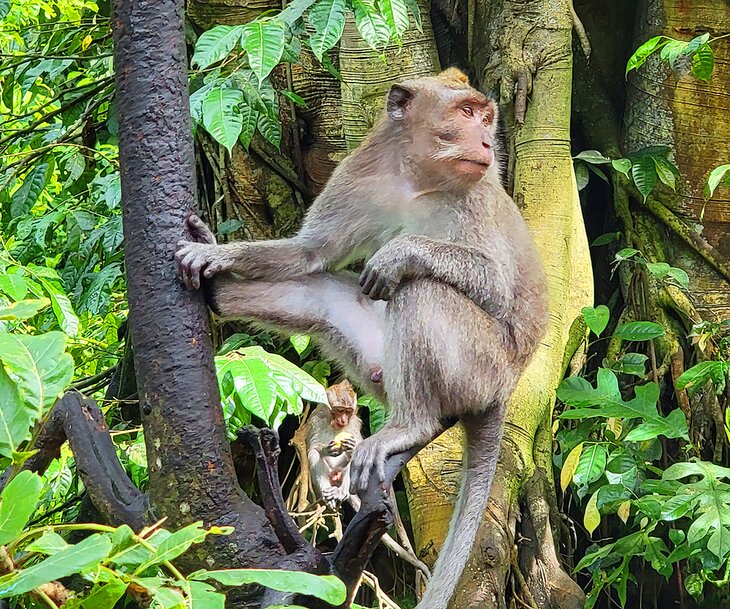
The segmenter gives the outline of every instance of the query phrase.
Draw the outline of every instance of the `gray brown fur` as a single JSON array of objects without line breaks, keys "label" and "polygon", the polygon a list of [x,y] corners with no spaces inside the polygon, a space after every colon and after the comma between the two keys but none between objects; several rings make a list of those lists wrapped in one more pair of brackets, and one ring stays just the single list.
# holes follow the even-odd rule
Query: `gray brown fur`
[{"label": "gray brown fur", "polygon": [[[419,609],[445,609],[463,571],[484,512],[497,461],[506,405],[521,373],[544,333],[547,322],[546,283],[538,256],[520,212],[501,185],[494,156],[496,112],[495,104],[473,89],[458,71],[451,69],[439,76],[409,81],[390,89],[386,115],[368,139],[339,166],[312,206],[299,233],[290,239],[220,245],[181,242],[177,257],[184,281],[191,289],[200,286],[200,277],[234,271],[217,277],[212,287],[214,307],[221,316],[254,320],[290,332],[306,332],[315,336],[323,347],[363,388],[385,399],[390,413],[386,426],[356,447],[351,467],[352,489],[363,490],[370,475],[382,476],[385,457],[429,440],[441,431],[444,418],[460,417],[467,432],[467,465],[461,493],[447,538]],[[360,280],[340,269],[358,260],[368,260]],[[195,216],[189,224],[195,238],[206,241],[205,231]],[[372,370],[383,369],[383,383],[371,383]]]}]

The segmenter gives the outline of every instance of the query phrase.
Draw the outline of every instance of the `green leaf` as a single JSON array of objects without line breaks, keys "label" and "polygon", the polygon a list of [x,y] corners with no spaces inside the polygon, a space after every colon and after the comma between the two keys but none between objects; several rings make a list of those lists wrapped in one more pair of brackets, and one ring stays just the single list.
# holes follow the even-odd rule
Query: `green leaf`
[{"label": "green leaf", "polygon": [[668,273],[668,277],[672,279],[684,289],[686,290],[689,289],[689,277],[687,273],[682,269],[675,267],[671,267]]},{"label": "green leaf", "polygon": [[257,127],[264,139],[277,148],[280,148],[282,133],[282,128],[281,123],[278,117],[274,118],[262,113],[258,115]]},{"label": "green leaf", "polygon": [[0,292],[1,292],[9,296],[12,300],[17,301],[23,300],[27,293],[28,288],[25,280],[22,275],[15,273],[6,274],[0,275]]},{"label": "green leaf", "polygon": [[28,438],[30,428],[35,422],[39,414],[36,409],[28,408],[21,396],[18,387],[5,371],[4,368],[0,367],[0,402],[1,406],[0,411],[0,454],[8,458],[12,458],[22,442]]},{"label": "green leaf", "polygon": [[391,32],[390,28],[383,17],[376,9],[372,0],[352,0],[356,27],[367,44],[374,50],[379,50],[386,46],[390,40],[391,36]]},{"label": "green leaf", "polygon": [[310,38],[310,47],[317,58],[321,61],[323,55],[337,43],[341,36],[345,25],[345,15],[346,5],[345,0],[317,0],[308,13],[308,21],[314,27],[315,32]]},{"label": "green leaf", "polygon": [[265,116],[261,114],[247,103],[243,103],[239,107],[241,114],[242,125],[241,132],[239,136],[239,140],[243,146],[245,150],[248,150],[259,122],[259,116]]},{"label": "green leaf", "polygon": [[408,28],[409,23],[407,6],[404,0],[378,0],[378,4],[380,11],[387,23],[399,40]]},{"label": "green leaf", "polygon": [[674,191],[676,191],[676,178],[675,174],[668,165],[670,162],[663,157],[652,157],[657,175],[661,182],[669,187]]},{"label": "green leaf", "polygon": [[419,32],[419,33],[423,33],[423,24],[420,7],[417,0],[405,0],[405,2],[411,15],[414,17],[416,28]]},{"label": "green leaf", "polygon": [[22,300],[5,307],[0,308],[0,320],[20,321],[34,317],[40,311],[48,306],[50,301],[44,298],[42,299],[36,299]]},{"label": "green leaf", "polygon": [[275,18],[282,21],[291,27],[294,26],[297,21],[302,18],[303,15],[317,0],[293,0],[292,2],[288,3],[284,9]]},{"label": "green leaf", "polygon": [[714,67],[714,54],[712,49],[709,44],[704,44],[692,55],[692,74],[701,80],[706,82],[710,80]]},{"label": "green leaf", "polygon": [[573,478],[573,483],[578,486],[587,485],[597,480],[603,475],[607,461],[607,452],[604,446],[600,444],[593,444],[583,450],[577,465]]},{"label": "green leaf", "polygon": [[100,561],[107,557],[112,547],[109,537],[99,534],[95,534],[74,545],[70,545],[65,549],[28,568],[17,571],[0,578],[0,599],[24,594],[45,583],[63,578],[97,565]]},{"label": "green leaf", "polygon": [[0,0],[0,20],[4,19],[9,13],[11,8],[11,0]]},{"label": "green leaf", "polygon": [[208,67],[212,64],[219,62],[226,57],[241,39],[242,31],[242,26],[233,26],[219,25],[201,34],[196,43],[194,54],[191,61],[191,65],[203,69]]},{"label": "green leaf", "polygon": [[76,336],[78,333],[80,322],[74,311],[69,298],[63,292],[56,288],[48,281],[40,280],[50,298],[53,311],[61,329],[69,336]]},{"label": "green leaf", "polygon": [[667,276],[670,270],[670,265],[664,262],[659,262],[655,263],[647,263],[646,266],[649,271],[656,279],[660,280]]},{"label": "green leaf", "polygon": [[674,410],[667,418],[659,416],[656,406],[659,396],[659,387],[653,382],[635,388],[636,397],[627,403],[622,398],[615,372],[600,367],[597,376],[597,385],[595,389],[585,379],[578,377],[570,377],[559,384],[557,395],[562,402],[573,407],[558,416],[564,419],[579,419],[595,417],[638,419],[643,422],[628,433],[627,440],[638,441],[644,436],[652,437],[663,434],[666,438],[688,437],[687,425],[680,410]]},{"label": "green leaf", "polygon": [[622,234],[621,232],[611,232],[609,233],[605,233],[597,237],[591,244],[591,246],[596,247],[608,244],[616,241],[621,238]]},{"label": "green leaf", "polygon": [[193,609],[225,609],[225,595],[219,592],[212,586],[203,582],[197,581],[189,581],[188,584],[190,587]]},{"label": "green leaf", "polygon": [[175,559],[189,549],[192,544],[204,541],[208,533],[203,527],[202,520],[187,526],[173,533],[159,544],[155,555],[135,570],[138,574],[152,565]]},{"label": "green leaf", "polygon": [[317,576],[302,572],[277,570],[273,569],[229,569],[231,570],[207,571],[198,571],[188,577],[192,580],[214,580],[225,586],[240,586],[250,584],[258,584],[278,591],[295,593],[302,592],[335,605],[341,605],[346,600],[346,588],[342,581],[334,576]]},{"label": "green leaf", "polygon": [[79,302],[80,310],[87,311],[93,315],[98,315],[103,313],[108,306],[114,284],[117,279],[121,274],[121,263],[113,263],[106,266],[99,272],[94,274],[93,280],[87,289],[83,292]]},{"label": "green leaf", "polygon": [[603,305],[599,305],[597,308],[589,307],[584,307],[582,310],[582,314],[588,328],[598,337],[605,329],[608,324],[610,317],[610,312],[607,306]]},{"label": "green leaf", "polygon": [[611,363],[610,368],[615,371],[621,373],[633,375],[640,377],[645,376],[645,365],[648,358],[646,355],[638,353],[626,353],[618,360]]},{"label": "green leaf", "polygon": [[306,334],[295,334],[290,337],[290,342],[298,354],[301,355],[309,346],[311,342],[311,337]]},{"label": "green leaf", "polygon": [[705,580],[700,573],[692,573],[685,578],[684,583],[685,588],[690,596],[697,600],[699,600],[703,593]]},{"label": "green leaf", "polygon": [[715,386],[716,393],[720,394],[724,392],[725,383],[727,374],[730,369],[730,363],[722,361],[706,361],[695,365],[684,372],[675,380],[675,388],[682,389],[695,390],[712,381]]},{"label": "green leaf", "polygon": [[587,186],[589,182],[590,176],[588,169],[585,163],[576,161],[574,164],[574,169],[577,187],[578,191],[582,190]]},{"label": "green leaf", "polygon": [[633,161],[631,169],[631,175],[634,183],[645,200],[652,191],[657,181],[658,176],[653,159],[651,156],[638,156]]},{"label": "green leaf", "polygon": [[230,153],[242,130],[242,117],[237,107],[243,102],[243,94],[239,89],[223,88],[213,88],[208,92],[203,103],[203,125],[215,140],[225,147]]},{"label": "green leaf", "polygon": [[16,382],[26,403],[39,415],[49,407],[69,384],[73,374],[73,361],[70,355],[65,352],[66,337],[63,333],[55,331],[36,336],[14,335],[0,332],[0,359],[5,370]]},{"label": "green leaf", "polygon": [[639,250],[632,248],[624,248],[620,250],[615,254],[615,259],[618,261],[622,261],[630,259],[640,254]]},{"label": "green leaf", "polygon": [[605,156],[600,152],[596,150],[588,150],[584,151],[573,157],[575,159],[579,159],[592,164],[604,164],[611,163],[611,159]]},{"label": "green leaf", "polygon": [[627,158],[622,158],[620,159],[616,159],[611,161],[612,167],[616,170],[623,174],[628,178],[629,176],[632,165],[632,161]]},{"label": "green leaf", "polygon": [[705,187],[705,198],[708,199],[712,197],[715,191],[722,181],[725,180],[726,186],[730,186],[730,164],[726,164],[717,167],[711,171],[708,177],[706,186]]},{"label": "green leaf", "polygon": [[664,328],[659,324],[654,322],[642,321],[624,323],[615,330],[614,335],[624,340],[631,341],[645,341],[655,339],[664,335]]},{"label": "green leaf", "polygon": [[281,59],[285,45],[286,31],[284,23],[273,19],[264,20],[257,19],[242,26],[245,36],[243,46],[248,55],[249,65],[260,83],[268,76]]},{"label": "green leaf", "polygon": [[127,583],[120,579],[112,579],[109,583],[96,584],[89,593],[80,598],[76,598],[72,599],[63,605],[63,609],[75,609],[79,608],[88,609],[109,609],[115,607],[117,603],[125,593],[127,588]]},{"label": "green leaf", "polygon": [[10,209],[11,218],[15,218],[27,214],[35,204],[41,193],[43,192],[52,172],[50,163],[38,163],[27,174],[22,184],[13,194]]},{"label": "green leaf", "polygon": [[640,46],[628,60],[625,73],[627,75],[633,69],[637,69],[643,65],[651,54],[658,50],[667,43],[670,39],[664,36],[658,36],[650,39]]},{"label": "green leaf", "polygon": [[370,433],[374,433],[381,429],[385,423],[386,414],[386,410],[384,405],[372,395],[363,395],[358,400],[358,406],[367,408],[369,412]]},{"label": "green leaf", "polygon": [[58,553],[68,547],[69,545],[59,534],[51,530],[47,530],[41,537],[36,540],[26,548],[26,551],[51,555]]},{"label": "green leaf", "polygon": [[28,471],[20,471],[7,485],[0,496],[0,545],[6,545],[21,533],[37,506],[43,486],[43,481],[36,473]]}]

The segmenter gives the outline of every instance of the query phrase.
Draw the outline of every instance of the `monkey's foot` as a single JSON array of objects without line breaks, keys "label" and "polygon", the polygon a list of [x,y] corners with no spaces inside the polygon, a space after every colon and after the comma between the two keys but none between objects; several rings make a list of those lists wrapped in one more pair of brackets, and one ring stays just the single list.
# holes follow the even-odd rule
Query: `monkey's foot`
[{"label": "monkey's foot", "polygon": [[388,454],[379,441],[378,434],[375,435],[362,441],[355,449],[351,463],[350,470],[351,481],[350,488],[350,493],[357,494],[367,490],[371,477],[375,476],[378,483],[384,482],[385,478],[385,464]]}]

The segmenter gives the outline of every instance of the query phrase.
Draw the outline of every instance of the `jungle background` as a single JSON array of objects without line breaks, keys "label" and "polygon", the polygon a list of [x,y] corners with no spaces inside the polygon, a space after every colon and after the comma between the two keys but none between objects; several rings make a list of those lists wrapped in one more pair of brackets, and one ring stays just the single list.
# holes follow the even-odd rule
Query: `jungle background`
[{"label": "jungle background", "polygon": [[[726,379],[730,365],[730,5],[724,0],[574,0],[292,0],[187,0],[183,51],[189,71],[189,115],[181,123],[194,148],[194,162],[161,176],[162,183],[179,173],[197,190],[197,207],[222,241],[289,236],[339,161],[359,143],[377,118],[390,84],[456,65],[501,105],[504,180],[530,226],[549,276],[551,312],[548,334],[512,401],[492,498],[453,608],[730,607],[730,420]],[[239,432],[246,425],[277,428],[282,451],[278,464],[286,505],[306,540],[332,551],[349,516],[327,509],[310,493],[297,430],[340,374],[303,335],[285,339],[238,324],[214,325],[215,377],[210,352],[168,341],[169,357],[148,355],[185,323],[172,262],[175,230],[155,225],[122,196],[119,141],[160,101],[152,95],[133,108],[117,102],[113,33],[124,42],[124,21],[146,3],[109,3],[86,0],[0,0],[0,486],[0,607],[224,607],[262,607],[258,584],[288,593],[304,592],[339,607],[346,597],[342,583],[292,562],[265,515],[267,497],[256,477],[255,458]],[[394,486],[400,520],[390,533],[423,562],[432,566],[448,525],[460,475],[460,432],[456,427],[414,457]],[[425,581],[421,570],[379,547],[357,592],[358,605],[393,609],[413,607]],[[145,286],[168,297],[167,308],[144,307],[138,289],[147,279],[139,260],[148,241],[159,241],[160,281]],[[370,432],[383,423],[383,406],[361,394],[360,412]],[[182,381],[172,353],[183,350],[196,377]],[[133,29],[154,31],[155,22],[129,20]],[[155,167],[139,130],[142,163]],[[163,57],[166,47],[150,43],[150,57]],[[139,59],[130,54],[118,85]],[[163,120],[156,134],[167,145]]]}]

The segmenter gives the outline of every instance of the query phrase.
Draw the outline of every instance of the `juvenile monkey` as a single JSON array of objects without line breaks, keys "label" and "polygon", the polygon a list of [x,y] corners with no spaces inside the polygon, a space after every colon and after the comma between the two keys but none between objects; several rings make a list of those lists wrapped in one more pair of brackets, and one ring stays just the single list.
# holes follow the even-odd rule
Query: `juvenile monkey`
[{"label": "juvenile monkey", "polygon": [[[211,305],[223,317],[255,320],[291,332],[307,332],[367,390],[385,399],[390,412],[386,426],[356,447],[350,470],[352,490],[364,490],[371,475],[383,480],[386,457],[428,442],[443,429],[445,419],[460,418],[466,431],[467,465],[450,529],[419,609],[446,609],[467,561],[487,502],[498,457],[506,404],[524,367],[540,341],[547,324],[547,295],[545,279],[534,244],[514,202],[501,186],[495,155],[495,103],[471,87],[459,70],[450,69],[437,76],[406,81],[389,89],[384,117],[363,144],[342,162],[310,209],[299,233],[290,239],[215,245],[208,228],[194,215],[187,226],[198,243],[181,242],[176,256],[184,283],[191,289],[199,288],[202,278],[217,276],[211,287]],[[355,260],[368,260],[359,279],[340,270]],[[382,383],[370,378],[381,369]]]},{"label": "juvenile monkey", "polygon": [[316,494],[323,499],[330,508],[334,508],[338,502],[346,501],[350,496],[349,466],[353,450],[362,440],[361,421],[357,414],[356,394],[347,380],[326,389],[332,408],[320,403],[314,411],[307,438],[308,456],[312,479]]}]

